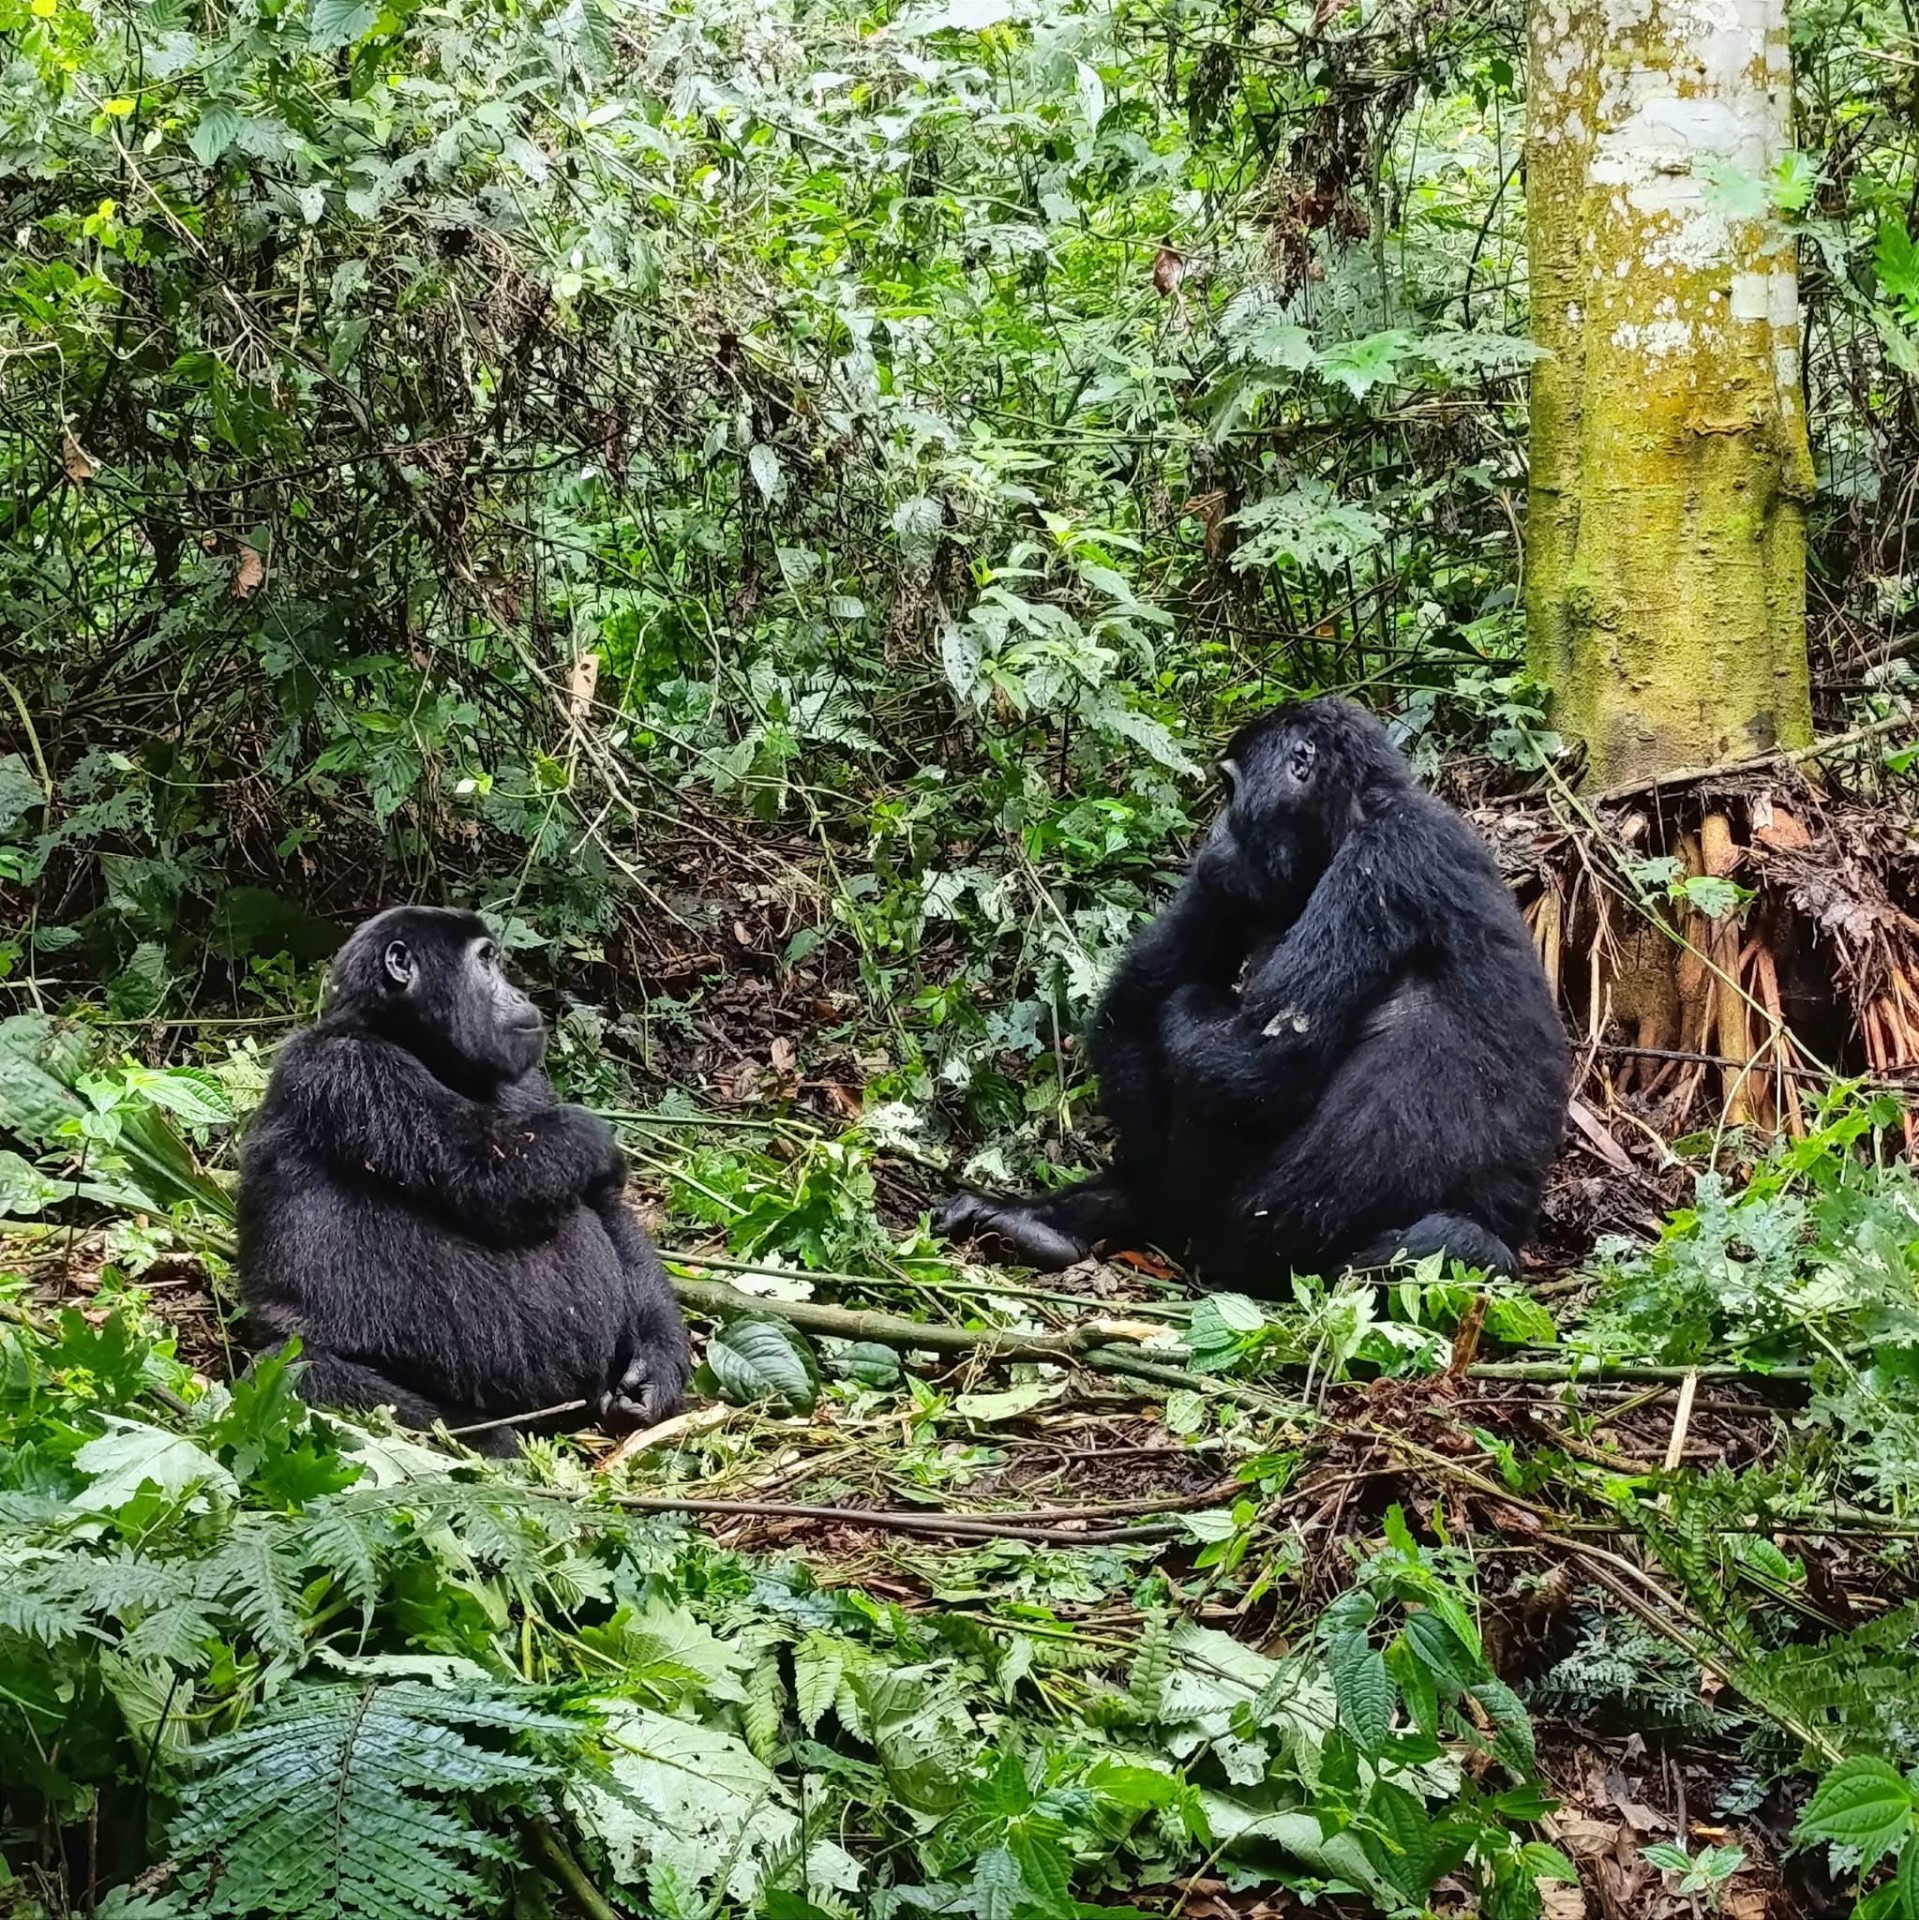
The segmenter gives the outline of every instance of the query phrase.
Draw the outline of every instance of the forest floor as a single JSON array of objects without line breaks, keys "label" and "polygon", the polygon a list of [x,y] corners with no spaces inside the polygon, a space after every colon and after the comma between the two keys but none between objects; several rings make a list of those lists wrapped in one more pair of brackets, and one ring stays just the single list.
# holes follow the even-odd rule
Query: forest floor
[{"label": "forest floor", "polygon": [[[1674,1165],[1659,1174],[1575,1142],[1557,1173],[1528,1287],[1484,1295],[1427,1271],[1396,1288],[1311,1289],[1275,1308],[1197,1294],[1146,1255],[1032,1279],[913,1254],[857,1274],[805,1270],[786,1259],[745,1260],[652,1210],[701,1342],[716,1323],[774,1325],[783,1339],[756,1382],[704,1371],[687,1413],[635,1442],[578,1441],[590,1484],[623,1507],[684,1515],[721,1550],[801,1558],[818,1585],[903,1609],[1129,1648],[1162,1612],[1271,1652],[1306,1643],[1380,1543],[1405,1525],[1446,1552],[1470,1590],[1487,1666],[1528,1703],[1546,1790],[1534,1830],[1577,1868],[1578,1886],[1539,1881],[1546,1912],[1650,1920],[1712,1909],[1745,1920],[1846,1910],[1820,1855],[1791,1843],[1806,1801],[1773,1700],[1745,1678],[1758,1655],[1799,1638],[1869,1629],[1919,1598],[1919,1570],[1897,1523],[1839,1500],[1832,1480],[1787,1495],[1810,1369],[1735,1341],[1673,1363],[1569,1351],[1602,1278],[1581,1263],[1597,1227],[1661,1219],[1691,1180]],[[8,1250],[31,1282],[20,1303],[43,1323],[68,1306],[99,1326],[124,1294],[128,1225],[35,1231]],[[221,1381],[237,1364],[222,1265],[177,1245],[151,1252],[136,1284],[189,1368]],[[1336,1874],[1295,1880],[1224,1870],[1215,1853],[1139,1904],[1150,1911],[1248,1919],[1296,1911],[1315,1885],[1345,1903]],[[876,1154],[873,1213],[908,1220],[925,1205],[926,1168]],[[1716,1488],[1709,1517],[1690,1523],[1669,1513],[1675,1487]],[[1770,1543],[1767,1559],[1721,1550],[1728,1529]],[[657,1153],[659,1122],[627,1124],[630,1145]],[[1781,1611],[1790,1631],[1754,1634],[1754,1611]],[[1708,1865],[1690,1885],[1661,1846]]]}]

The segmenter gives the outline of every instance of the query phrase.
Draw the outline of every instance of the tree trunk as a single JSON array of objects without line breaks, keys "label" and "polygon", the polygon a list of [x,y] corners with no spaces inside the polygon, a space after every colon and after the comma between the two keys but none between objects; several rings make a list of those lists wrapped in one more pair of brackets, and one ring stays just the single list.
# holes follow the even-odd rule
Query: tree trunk
[{"label": "tree trunk", "polygon": [[1533,0],[1526,185],[1534,339],[1552,355],[1533,370],[1526,600],[1532,670],[1553,690],[1556,725],[1588,750],[1588,780],[1603,786],[1809,740],[1811,728],[1804,622],[1804,519],[1813,484],[1800,383],[1800,328],[1793,244],[1767,205],[1765,182],[1790,143],[1790,65],[1784,0]]}]

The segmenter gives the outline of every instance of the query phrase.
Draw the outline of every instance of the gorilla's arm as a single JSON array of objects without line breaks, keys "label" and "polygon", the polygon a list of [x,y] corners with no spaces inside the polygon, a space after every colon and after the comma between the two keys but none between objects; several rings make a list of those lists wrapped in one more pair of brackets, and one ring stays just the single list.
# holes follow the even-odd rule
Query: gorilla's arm
[{"label": "gorilla's arm", "polygon": [[1433,827],[1424,805],[1394,805],[1353,831],[1343,842],[1288,936],[1269,956],[1236,1004],[1216,991],[1184,989],[1166,1005],[1160,1030],[1171,1075],[1182,1096],[1284,1119],[1308,1108],[1350,1045],[1359,1019],[1382,1000],[1414,954],[1431,943],[1442,914],[1447,877],[1458,865],[1456,850]]},{"label": "gorilla's arm", "polygon": [[1192,872],[1160,914],[1137,934],[1119,963],[1094,1016],[1088,1036],[1090,1059],[1100,1077],[1102,1104],[1121,1135],[1152,1131],[1166,1102],[1159,1022],[1169,998],[1183,986],[1221,993],[1229,991],[1254,939],[1255,921],[1250,909],[1230,892],[1218,870],[1209,870],[1204,852]]},{"label": "gorilla's arm", "polygon": [[1160,1018],[1168,996],[1183,985],[1221,992],[1231,985],[1252,943],[1257,927],[1252,907],[1234,889],[1229,836],[1216,826],[1191,874],[1160,914],[1136,935],[1113,975],[1088,1031],[1089,1058],[1100,1079],[1101,1104],[1118,1133],[1113,1169],[1067,1190],[1020,1200],[965,1190],[946,1201],[936,1218],[939,1230],[950,1238],[999,1241],[1024,1262],[1044,1271],[1070,1266],[1097,1245],[1152,1231],[1154,1209],[1146,1198],[1170,1118],[1170,1090],[1161,1051]]},{"label": "gorilla's arm", "polygon": [[627,1325],[611,1364],[605,1397],[596,1411],[604,1424],[648,1426],[668,1416],[678,1404],[691,1366],[690,1348],[684,1322],[657,1254],[616,1187],[609,1185],[594,1195],[591,1202],[619,1258],[627,1286]]},{"label": "gorilla's arm", "polygon": [[522,1111],[473,1101],[435,1078],[411,1053],[384,1040],[320,1031],[289,1043],[287,1100],[301,1135],[333,1165],[349,1175],[370,1173],[447,1217],[482,1232],[515,1235],[546,1230],[560,1211],[625,1172],[619,1149],[607,1125],[581,1108],[550,1104]]}]

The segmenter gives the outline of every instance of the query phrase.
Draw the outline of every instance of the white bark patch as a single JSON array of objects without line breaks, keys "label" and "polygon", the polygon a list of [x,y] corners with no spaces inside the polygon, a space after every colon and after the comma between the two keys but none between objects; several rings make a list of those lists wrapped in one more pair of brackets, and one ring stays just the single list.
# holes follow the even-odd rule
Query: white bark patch
[{"label": "white bark patch", "polygon": [[1778,384],[1777,407],[1796,405],[1800,323],[1793,251],[1776,218],[1758,206],[1756,190],[1790,146],[1790,53],[1785,0],[1536,0],[1533,47],[1537,110],[1564,135],[1581,115],[1594,126],[1587,161],[1586,309],[1609,353],[1639,362],[1648,381],[1707,390],[1742,367]]}]

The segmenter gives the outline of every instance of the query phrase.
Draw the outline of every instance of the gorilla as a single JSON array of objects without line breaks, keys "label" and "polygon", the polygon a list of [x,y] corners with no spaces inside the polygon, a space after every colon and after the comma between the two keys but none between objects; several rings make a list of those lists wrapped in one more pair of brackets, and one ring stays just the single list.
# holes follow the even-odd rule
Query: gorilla
[{"label": "gorilla", "polygon": [[[581,1107],[559,1104],[541,1071],[545,1026],[534,1004],[505,978],[499,947],[474,913],[399,906],[358,927],[333,962],[319,1022],[285,1044],[244,1145],[238,1204],[238,1275],[252,1333],[271,1347],[299,1335],[307,1399],[346,1408],[389,1406],[410,1426],[479,1424],[582,1400],[604,1424],[651,1424],[675,1410],[690,1366],[686,1331],[653,1247],[623,1202],[626,1162],[607,1124]],[[520,1429],[506,1425],[475,1439],[486,1452],[514,1452]]]},{"label": "gorilla", "polygon": [[1132,942],[1094,1016],[1088,1050],[1118,1142],[1109,1172],[1071,1189],[1022,1201],[963,1191],[941,1209],[939,1227],[1044,1270],[1067,1266],[1097,1246],[1149,1241],[1188,1257],[1206,1283],[1272,1295],[1292,1272],[1322,1274],[1440,1253],[1482,1270],[1514,1273],[1562,1137],[1569,1095],[1568,1044],[1523,920],[1481,840],[1458,814],[1420,789],[1380,723],[1344,700],[1326,697],[1270,709],[1237,732],[1221,765],[1229,796],[1173,900]]}]

